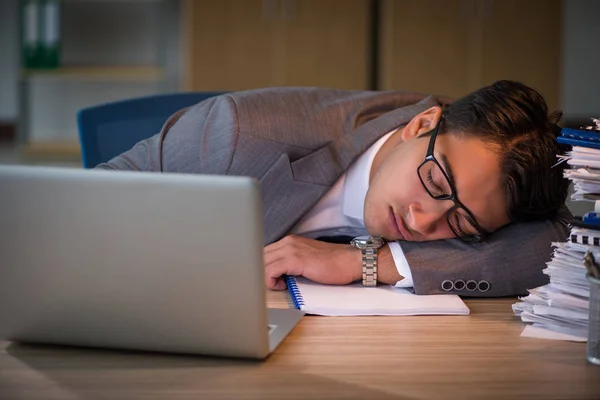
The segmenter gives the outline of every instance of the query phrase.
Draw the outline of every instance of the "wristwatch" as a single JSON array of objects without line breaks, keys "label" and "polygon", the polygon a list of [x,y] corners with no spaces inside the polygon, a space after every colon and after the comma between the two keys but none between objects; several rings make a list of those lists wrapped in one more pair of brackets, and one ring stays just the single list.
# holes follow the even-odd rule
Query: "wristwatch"
[{"label": "wristwatch", "polygon": [[366,287],[374,287],[377,285],[378,249],[383,246],[385,242],[381,237],[373,236],[361,236],[353,238],[350,244],[354,247],[360,249],[362,253],[362,285]]}]

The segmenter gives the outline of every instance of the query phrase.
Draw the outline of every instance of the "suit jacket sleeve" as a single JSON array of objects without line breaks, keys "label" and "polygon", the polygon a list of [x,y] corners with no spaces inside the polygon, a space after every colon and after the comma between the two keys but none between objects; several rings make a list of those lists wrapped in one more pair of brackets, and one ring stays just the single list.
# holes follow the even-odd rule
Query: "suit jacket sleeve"
[{"label": "suit jacket sleeve", "polygon": [[[569,230],[568,225],[571,215],[565,205],[555,219],[535,222],[511,224],[495,232],[483,243],[467,244],[457,239],[452,239],[424,242],[399,242],[407,259],[413,277],[415,294],[433,294],[454,293],[463,296],[484,297],[510,296],[526,294],[526,290],[548,283],[547,278],[542,272],[546,262],[550,261],[552,253],[551,243],[567,240]],[[446,291],[442,289],[442,284],[445,280],[456,281],[461,280],[465,283],[469,281],[487,282],[489,287],[488,291],[462,289]]]},{"label": "suit jacket sleeve", "polygon": [[168,118],[159,133],[147,139],[140,141],[131,149],[96,167],[100,169],[147,171],[162,172],[225,173],[230,164],[234,147],[230,144],[235,142],[238,133],[237,126],[237,115],[232,101],[226,96],[217,96],[203,101],[195,105],[178,111]]}]

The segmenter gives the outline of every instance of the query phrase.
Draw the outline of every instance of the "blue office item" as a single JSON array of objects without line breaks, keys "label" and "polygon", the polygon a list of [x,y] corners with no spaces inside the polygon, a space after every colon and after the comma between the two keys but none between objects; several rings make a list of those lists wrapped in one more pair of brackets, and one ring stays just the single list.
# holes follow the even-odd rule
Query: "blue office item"
[{"label": "blue office item", "polygon": [[304,306],[304,301],[301,293],[298,287],[296,279],[294,276],[285,275],[284,277],[289,292],[294,305],[296,309],[301,310]]},{"label": "blue office item", "polygon": [[567,128],[561,128],[561,135],[557,138],[557,142],[573,146],[579,146],[600,149],[600,132],[592,130],[588,130]]},{"label": "blue office item", "polygon": [[596,230],[600,225],[600,214],[593,212],[588,212],[583,215],[583,223],[590,225],[596,226]]},{"label": "blue office item", "polygon": [[[599,229],[596,225],[583,222],[583,216],[573,216],[571,223],[572,227],[578,228],[589,229]],[[598,233],[599,233],[600,236],[600,230]]]},{"label": "blue office item", "polygon": [[587,140],[600,143],[600,132],[593,130],[576,129],[568,128],[561,128],[561,135],[564,136],[576,139]]},{"label": "blue office item", "polygon": [[177,111],[223,93],[224,92],[184,92],[143,97],[103,104],[82,109],[78,112],[77,117],[79,136],[82,154],[82,161],[84,168],[92,168],[101,163],[108,161],[114,157],[130,149],[138,142],[159,133],[166,120]]},{"label": "blue office item", "polygon": [[589,148],[600,149],[600,142],[595,142],[586,140],[576,139],[571,138],[563,136],[560,136],[556,139],[558,143],[574,146],[588,147]]}]

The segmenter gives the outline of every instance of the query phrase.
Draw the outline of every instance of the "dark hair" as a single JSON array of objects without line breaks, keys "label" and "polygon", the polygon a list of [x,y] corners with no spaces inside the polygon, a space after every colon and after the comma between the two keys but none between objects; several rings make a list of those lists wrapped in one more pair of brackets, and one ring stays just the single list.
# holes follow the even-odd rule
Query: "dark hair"
[{"label": "dark hair", "polygon": [[514,222],[521,222],[553,218],[566,199],[569,183],[563,176],[564,163],[557,164],[556,154],[563,153],[564,147],[555,141],[560,129],[556,124],[561,114],[556,112],[549,116],[547,104],[542,96],[535,90],[519,82],[503,80],[477,90],[450,104],[444,110],[440,133],[463,134],[476,137],[489,144],[501,157],[501,183],[507,199],[509,219]]}]

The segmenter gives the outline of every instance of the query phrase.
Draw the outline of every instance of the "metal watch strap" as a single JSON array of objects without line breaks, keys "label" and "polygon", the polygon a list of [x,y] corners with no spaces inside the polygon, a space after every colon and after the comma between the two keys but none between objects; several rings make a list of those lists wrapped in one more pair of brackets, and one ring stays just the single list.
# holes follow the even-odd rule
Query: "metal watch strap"
[{"label": "metal watch strap", "polygon": [[373,287],[377,286],[377,275],[378,269],[377,260],[378,248],[369,246],[361,249],[362,257],[362,285],[368,287]]}]

